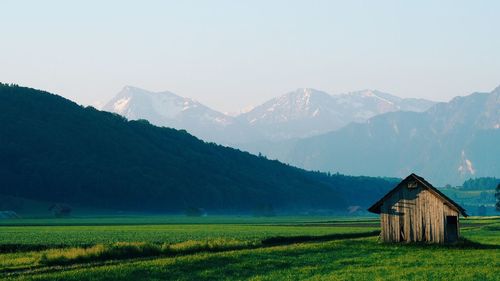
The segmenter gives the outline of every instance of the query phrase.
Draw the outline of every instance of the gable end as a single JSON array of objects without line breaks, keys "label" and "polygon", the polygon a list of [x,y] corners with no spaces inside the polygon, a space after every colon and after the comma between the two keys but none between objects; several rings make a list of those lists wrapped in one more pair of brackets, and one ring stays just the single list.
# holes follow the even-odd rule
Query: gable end
[{"label": "gable end", "polygon": [[446,205],[455,210],[460,214],[461,214],[465,217],[467,217],[466,211],[462,207],[442,193],[423,178],[413,173],[407,177],[403,180],[394,188],[390,191],[383,197],[370,207],[368,210],[373,213],[380,214],[381,212],[381,207],[384,201],[385,201],[402,188],[417,188],[419,183],[423,188],[429,191],[442,201]]}]

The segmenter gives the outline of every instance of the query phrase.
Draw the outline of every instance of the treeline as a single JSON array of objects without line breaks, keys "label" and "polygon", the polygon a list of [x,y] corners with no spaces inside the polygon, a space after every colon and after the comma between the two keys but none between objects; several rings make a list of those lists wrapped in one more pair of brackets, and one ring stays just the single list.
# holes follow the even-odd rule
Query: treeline
[{"label": "treeline", "polygon": [[183,131],[152,126],[146,121],[129,121],[115,114],[99,111],[91,107],[83,107],[56,95],[33,89],[0,83],[0,193],[15,196],[60,203],[72,203],[99,208],[138,211],[182,211],[189,207],[196,207],[208,210],[248,211],[267,203],[277,210],[305,210],[318,209],[341,210],[350,205],[368,205],[393,186],[394,182],[379,178],[353,177],[306,171],[244,152],[212,143],[206,143]]},{"label": "treeline", "polygon": [[467,180],[463,183],[462,188],[465,190],[494,190],[500,183],[500,179],[492,177],[479,177],[481,178],[476,178]]}]

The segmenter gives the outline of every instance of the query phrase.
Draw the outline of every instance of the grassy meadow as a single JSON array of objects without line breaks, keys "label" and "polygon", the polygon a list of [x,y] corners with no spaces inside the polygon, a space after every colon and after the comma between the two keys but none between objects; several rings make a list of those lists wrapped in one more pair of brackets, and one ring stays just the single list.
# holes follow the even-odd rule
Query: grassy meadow
[{"label": "grassy meadow", "polygon": [[53,219],[24,219],[0,221],[0,276],[4,280],[144,280],[145,276],[150,280],[348,280],[500,280],[500,221],[499,217],[462,219],[462,236],[466,239],[455,246],[384,244],[378,241],[378,218],[293,217],[274,217],[266,218],[221,216],[192,218],[177,216],[153,216],[149,217],[108,217]]}]

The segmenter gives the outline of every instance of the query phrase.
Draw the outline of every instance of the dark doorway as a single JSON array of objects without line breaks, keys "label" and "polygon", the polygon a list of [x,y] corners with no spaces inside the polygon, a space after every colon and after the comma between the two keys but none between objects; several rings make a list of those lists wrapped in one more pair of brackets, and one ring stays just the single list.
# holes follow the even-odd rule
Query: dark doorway
[{"label": "dark doorway", "polygon": [[457,216],[446,216],[446,242],[452,243],[458,241],[458,220]]}]

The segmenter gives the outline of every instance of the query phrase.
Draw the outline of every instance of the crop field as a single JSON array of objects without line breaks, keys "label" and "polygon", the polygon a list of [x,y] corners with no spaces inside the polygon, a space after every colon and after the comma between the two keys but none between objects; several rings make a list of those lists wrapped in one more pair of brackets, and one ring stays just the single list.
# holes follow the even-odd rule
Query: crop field
[{"label": "crop field", "polygon": [[0,277],[5,280],[143,280],[146,275],[149,280],[295,280],[299,279],[316,280],[500,280],[500,217],[463,219],[461,232],[464,240],[455,245],[437,245],[385,244],[378,241],[378,218],[294,217],[277,217],[265,218],[216,216],[212,217],[190,218],[179,216],[159,216],[155,217],[110,217],[59,219],[32,219],[4,220],[0,222]]}]

